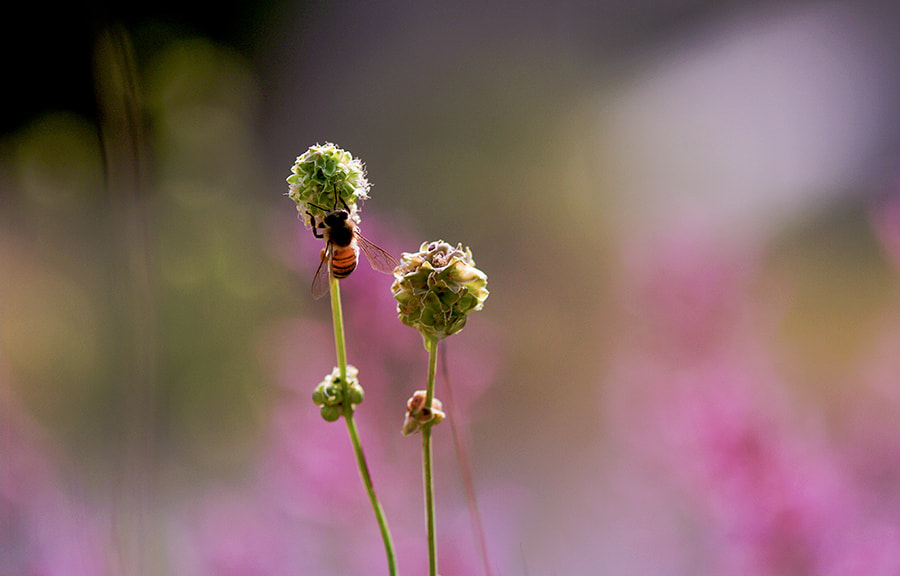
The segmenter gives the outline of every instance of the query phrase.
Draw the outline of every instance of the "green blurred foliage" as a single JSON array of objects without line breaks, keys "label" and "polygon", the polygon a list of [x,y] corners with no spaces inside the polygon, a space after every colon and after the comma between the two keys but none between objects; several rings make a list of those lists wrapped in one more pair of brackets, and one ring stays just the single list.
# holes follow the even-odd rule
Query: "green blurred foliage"
[{"label": "green blurred foliage", "polygon": [[[185,473],[222,472],[242,463],[251,454],[253,434],[265,413],[269,388],[256,349],[259,327],[276,314],[297,312],[290,298],[294,282],[264,244],[265,203],[258,201],[259,170],[253,126],[259,96],[257,83],[247,63],[234,52],[205,40],[187,39],[171,42],[140,58],[146,64],[136,71],[144,89],[130,101],[146,130],[137,163],[120,150],[103,150],[102,137],[129,129],[108,118],[99,126],[73,114],[49,114],[5,140],[1,149],[4,172],[0,242],[0,346],[15,376],[14,389],[28,407],[88,467],[110,463],[110,456],[128,448],[128,431],[138,421],[142,446]],[[129,179],[138,182],[135,194],[126,189]]]},{"label": "green blurred foliage", "polygon": [[860,202],[852,202],[787,231],[774,241],[768,255],[766,267],[767,286],[763,292],[771,310],[782,315],[773,339],[794,384],[818,398],[829,398],[866,358],[883,328],[881,324],[896,304],[897,276],[872,228],[872,210]]}]

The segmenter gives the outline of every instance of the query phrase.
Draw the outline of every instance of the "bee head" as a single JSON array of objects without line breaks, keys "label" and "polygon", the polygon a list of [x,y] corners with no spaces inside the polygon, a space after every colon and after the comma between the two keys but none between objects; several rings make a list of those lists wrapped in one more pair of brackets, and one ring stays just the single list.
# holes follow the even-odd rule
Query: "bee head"
[{"label": "bee head", "polygon": [[334,210],[326,214],[323,219],[324,226],[333,227],[343,225],[349,218],[349,213],[347,210],[339,209],[338,210]]}]

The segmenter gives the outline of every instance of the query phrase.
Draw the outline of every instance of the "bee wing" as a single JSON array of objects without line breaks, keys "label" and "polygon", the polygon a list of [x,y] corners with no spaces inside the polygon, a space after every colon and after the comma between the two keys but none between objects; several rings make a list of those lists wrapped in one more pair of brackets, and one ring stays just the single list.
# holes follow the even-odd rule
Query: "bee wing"
[{"label": "bee wing", "polygon": [[392,274],[394,270],[400,263],[390,254],[365,238],[357,232],[356,235],[357,243],[365,254],[370,264],[374,270],[385,273]]},{"label": "bee wing", "polygon": [[311,290],[313,297],[318,300],[329,291],[329,285],[331,262],[333,251],[332,243],[328,242],[325,249],[321,251],[321,261],[316,272],[312,283]]}]

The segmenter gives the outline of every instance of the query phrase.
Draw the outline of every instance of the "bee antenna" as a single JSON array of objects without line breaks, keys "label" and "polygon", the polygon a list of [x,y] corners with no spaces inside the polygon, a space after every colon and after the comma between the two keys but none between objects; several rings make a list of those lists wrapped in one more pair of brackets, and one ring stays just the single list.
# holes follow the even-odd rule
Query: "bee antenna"
[{"label": "bee antenna", "polygon": [[[336,183],[333,183],[335,202],[332,211],[336,211],[339,203],[343,205],[344,209],[349,213],[350,209],[348,205],[344,199],[337,193]],[[316,204],[310,203],[306,203],[310,206],[322,211],[328,214],[329,210]]]},{"label": "bee antenna", "polygon": [[[337,210],[339,198],[343,203],[343,200],[337,190],[336,181],[332,181],[333,187],[334,205],[333,210]],[[346,207],[346,203],[344,203],[345,209]]]},{"label": "bee antenna", "polygon": [[333,186],[334,194],[333,194],[335,199],[334,210],[337,210],[339,200],[347,212],[350,213],[350,209],[348,205],[341,195],[338,193],[336,183],[335,181],[332,182]]}]

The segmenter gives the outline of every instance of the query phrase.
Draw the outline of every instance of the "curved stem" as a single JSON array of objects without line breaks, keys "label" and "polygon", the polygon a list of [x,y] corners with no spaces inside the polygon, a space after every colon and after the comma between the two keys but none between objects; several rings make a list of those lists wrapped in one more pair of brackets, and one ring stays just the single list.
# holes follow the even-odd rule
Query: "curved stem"
[{"label": "curved stem", "polygon": [[364,455],[352,414],[347,413],[345,417],[349,435],[355,451],[359,472],[365,487],[381,533],[387,558],[389,575],[393,576],[397,574],[395,554],[391,535],[383,509],[377,497]]},{"label": "curved stem", "polygon": [[[430,422],[425,424],[422,431],[423,445],[423,467],[427,534],[429,559],[429,576],[437,576],[437,547],[436,542],[434,488],[431,433],[432,423]],[[425,406],[430,408],[433,402],[437,357],[438,339],[431,337],[425,337],[425,346],[429,353],[428,380],[427,384]]]},{"label": "curved stem", "polygon": [[391,535],[383,509],[377,497],[359,437],[353,416],[353,406],[349,401],[350,394],[347,376],[347,367],[343,328],[342,311],[338,278],[330,277],[330,288],[334,330],[338,367],[341,380],[343,396],[346,400],[343,406],[343,413],[356,458],[359,472],[377,520],[384,544],[390,576],[397,576],[395,552]]}]

